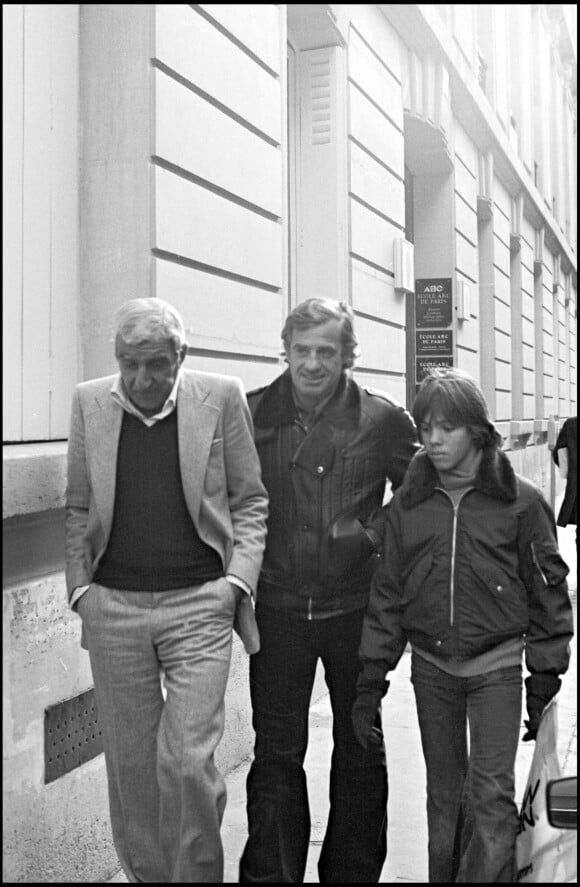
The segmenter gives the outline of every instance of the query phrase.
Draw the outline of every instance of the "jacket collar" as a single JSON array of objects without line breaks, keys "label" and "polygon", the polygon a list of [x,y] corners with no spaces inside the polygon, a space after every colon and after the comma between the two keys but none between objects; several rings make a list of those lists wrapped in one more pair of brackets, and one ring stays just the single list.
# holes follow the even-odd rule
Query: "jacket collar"
[{"label": "jacket collar", "polygon": [[[278,426],[292,423],[299,415],[293,395],[290,371],[286,370],[283,374],[273,381],[264,391],[254,417],[254,424],[258,427],[267,427]],[[343,373],[336,392],[323,408],[320,415],[333,425],[339,427],[346,427],[358,424],[360,412],[360,391],[357,384]]]},{"label": "jacket collar", "polygon": [[[504,501],[514,501],[518,494],[518,483],[516,474],[507,456],[500,450],[493,447],[484,449],[480,466],[472,487],[489,496]],[[437,470],[422,448],[413,459],[408,468],[401,490],[401,501],[404,508],[411,508],[430,497],[440,484]]]}]

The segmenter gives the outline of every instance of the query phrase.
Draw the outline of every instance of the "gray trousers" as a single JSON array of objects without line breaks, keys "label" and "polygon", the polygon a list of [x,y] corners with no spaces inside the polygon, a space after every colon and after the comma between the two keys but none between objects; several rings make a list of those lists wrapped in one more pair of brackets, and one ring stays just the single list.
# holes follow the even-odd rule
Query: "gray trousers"
[{"label": "gray trousers", "polygon": [[225,784],[214,763],[214,753],[224,730],[224,696],[230,666],[235,595],[222,579],[199,586],[162,592],[126,592],[92,584],[78,604],[94,680],[99,723],[103,732],[113,837],[119,859],[129,882],[223,882],[223,851],[220,830],[226,799]]}]

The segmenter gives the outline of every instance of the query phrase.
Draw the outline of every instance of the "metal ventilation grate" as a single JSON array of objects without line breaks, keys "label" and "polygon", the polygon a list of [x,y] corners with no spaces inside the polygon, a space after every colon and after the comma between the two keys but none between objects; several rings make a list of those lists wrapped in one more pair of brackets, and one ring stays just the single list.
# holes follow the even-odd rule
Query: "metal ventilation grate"
[{"label": "metal ventilation grate", "polygon": [[50,783],[79,766],[95,757],[103,751],[102,733],[99,727],[94,688],[77,696],[45,709],[44,729],[45,761],[45,783]]}]

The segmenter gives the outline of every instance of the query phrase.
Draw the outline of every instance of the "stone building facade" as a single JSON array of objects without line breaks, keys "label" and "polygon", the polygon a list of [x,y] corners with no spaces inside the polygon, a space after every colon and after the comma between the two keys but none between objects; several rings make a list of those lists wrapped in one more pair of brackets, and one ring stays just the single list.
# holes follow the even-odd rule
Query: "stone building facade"
[{"label": "stone building facade", "polygon": [[[189,366],[239,375],[248,389],[271,380],[281,371],[280,330],[289,308],[313,294],[348,300],[354,310],[361,345],[355,376],[410,405],[421,376],[432,365],[455,364],[480,379],[515,466],[541,486],[552,503],[558,481],[549,454],[560,420],[576,413],[577,195],[576,136],[576,7],[571,5],[74,4],[36,5],[3,5],[4,185],[4,878],[9,881],[103,881],[118,867],[109,833],[103,754],[78,751],[82,743],[98,750],[98,719],[90,707],[91,677],[87,654],[79,648],[80,621],[67,610],[63,572],[63,503],[70,400],[76,382],[115,371],[110,322],[117,306],[130,297],[155,295],[174,303],[183,314],[189,335]],[[245,653],[236,645],[227,702],[228,719],[219,762],[226,771],[250,752],[252,743]],[[61,745],[77,764],[64,766]]]}]

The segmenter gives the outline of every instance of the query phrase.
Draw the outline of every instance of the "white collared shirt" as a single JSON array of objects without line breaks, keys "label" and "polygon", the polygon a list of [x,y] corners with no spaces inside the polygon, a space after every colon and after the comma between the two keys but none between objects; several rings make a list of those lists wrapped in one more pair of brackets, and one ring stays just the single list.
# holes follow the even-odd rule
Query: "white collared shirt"
[{"label": "white collared shirt", "polygon": [[151,427],[159,421],[170,415],[175,409],[177,402],[177,395],[181,377],[181,367],[178,371],[174,384],[168,396],[160,410],[151,417],[146,417],[133,403],[126,394],[120,373],[115,380],[111,389],[111,394],[114,400],[127,412],[142,421],[147,427]]}]

